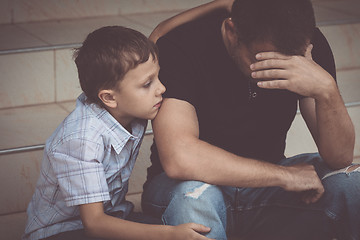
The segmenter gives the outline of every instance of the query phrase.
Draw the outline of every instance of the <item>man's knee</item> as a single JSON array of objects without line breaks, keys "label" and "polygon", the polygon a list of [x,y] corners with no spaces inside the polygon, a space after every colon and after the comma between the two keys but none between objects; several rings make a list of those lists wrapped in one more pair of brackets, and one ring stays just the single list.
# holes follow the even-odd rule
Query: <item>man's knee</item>
[{"label": "man's knee", "polygon": [[223,219],[226,218],[226,206],[223,195],[221,190],[218,186],[207,184],[202,182],[194,181],[185,181],[177,186],[172,194],[173,195],[169,205],[164,215],[168,215],[167,216],[175,214],[177,218],[201,218],[201,216],[205,216],[210,217],[210,215],[217,216],[217,218]]},{"label": "man's knee", "polygon": [[358,199],[355,201],[358,201],[360,194],[360,164],[357,164],[338,170],[329,173],[325,175],[322,179],[325,189],[325,195],[329,195],[335,201],[341,201],[343,200],[347,201],[351,201],[351,199]]}]

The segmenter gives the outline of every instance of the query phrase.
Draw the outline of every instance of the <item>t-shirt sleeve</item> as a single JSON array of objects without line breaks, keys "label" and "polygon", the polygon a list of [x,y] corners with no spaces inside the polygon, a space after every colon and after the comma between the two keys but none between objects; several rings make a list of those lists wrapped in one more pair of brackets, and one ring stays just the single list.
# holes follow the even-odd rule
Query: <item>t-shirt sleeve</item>
[{"label": "t-shirt sleeve", "polygon": [[76,138],[63,142],[50,152],[49,158],[58,181],[60,191],[64,198],[67,206],[71,206],[96,202],[101,202],[110,200],[110,197],[104,169],[102,163],[97,159],[101,159],[104,151],[102,145],[85,139]]},{"label": "t-shirt sleeve", "polygon": [[312,56],[314,61],[317,63],[324,69],[329,73],[330,73],[335,80],[336,82],[336,71],[334,57],[328,41],[318,28],[316,28],[314,34],[312,43],[313,45]]},{"label": "t-shirt sleeve", "polygon": [[196,92],[198,87],[197,85],[195,65],[193,64],[193,60],[191,57],[186,55],[185,51],[181,47],[176,45],[166,38],[160,38],[157,42],[157,47],[158,45],[160,55],[159,59],[160,69],[159,77],[161,82],[165,85],[166,89],[164,96],[166,98],[173,98],[186,101],[196,107]]}]

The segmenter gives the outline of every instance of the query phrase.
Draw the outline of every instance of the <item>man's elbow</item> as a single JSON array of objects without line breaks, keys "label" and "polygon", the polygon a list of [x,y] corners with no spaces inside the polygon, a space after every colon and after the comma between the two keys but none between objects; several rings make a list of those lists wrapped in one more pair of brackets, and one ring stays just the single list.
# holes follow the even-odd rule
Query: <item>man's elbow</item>
[{"label": "man's elbow", "polygon": [[179,154],[174,154],[170,157],[163,157],[161,162],[164,170],[167,176],[173,179],[189,180],[191,177],[191,173],[193,169],[193,168],[188,162],[185,155],[184,154],[178,153]]},{"label": "man's elbow", "polygon": [[336,169],[341,169],[347,167],[351,165],[353,161],[353,152],[344,152],[342,153],[337,155],[331,156],[323,156],[323,158],[331,168]]}]

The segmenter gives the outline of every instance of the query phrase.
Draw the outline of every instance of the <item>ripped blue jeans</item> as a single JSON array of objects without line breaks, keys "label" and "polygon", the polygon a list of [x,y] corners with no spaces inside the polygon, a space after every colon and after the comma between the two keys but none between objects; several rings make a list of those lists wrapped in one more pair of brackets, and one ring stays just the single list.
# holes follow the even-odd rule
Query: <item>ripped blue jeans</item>
[{"label": "ripped blue jeans", "polygon": [[259,188],[240,188],[210,185],[202,182],[194,181],[181,181],[168,178],[165,173],[160,174],[147,183],[142,196],[142,208],[145,213],[162,218],[163,223],[169,225],[176,225],[191,222],[199,223],[211,228],[210,232],[205,236],[216,239],[225,239],[229,236],[238,236],[242,239],[291,240],[309,240],[336,239],[340,240],[355,239],[360,239],[360,167],[353,167],[334,172],[326,166],[318,154],[304,154],[283,160],[278,164],[289,165],[300,163],[308,163],[314,165],[317,172],[325,188],[325,193],[319,201],[313,204],[306,204],[302,201],[299,193],[285,191],[279,187]]}]

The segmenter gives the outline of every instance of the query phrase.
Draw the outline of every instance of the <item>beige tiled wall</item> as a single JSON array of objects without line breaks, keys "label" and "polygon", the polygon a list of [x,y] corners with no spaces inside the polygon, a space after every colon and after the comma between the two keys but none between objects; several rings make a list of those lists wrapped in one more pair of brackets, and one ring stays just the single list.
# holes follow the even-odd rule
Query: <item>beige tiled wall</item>
[{"label": "beige tiled wall", "polygon": [[356,102],[360,102],[360,68],[356,68],[358,69],[339,71],[337,72],[338,86],[342,95],[343,99],[345,103]]},{"label": "beige tiled wall", "polygon": [[[287,144],[285,154],[287,157],[307,152],[318,152],[314,141],[311,136],[310,132],[309,132],[303,119],[300,114],[297,114],[293,123],[288,133],[286,142]],[[355,129],[356,139],[355,145],[354,154],[356,161],[360,161],[358,159],[360,156],[360,138],[359,140],[360,132],[360,122],[358,121],[360,118],[360,107],[359,106],[355,107],[348,107],[348,111],[351,118],[354,124]]]},{"label": "beige tiled wall", "polygon": [[0,201],[0,215],[19,212],[26,210],[28,204],[30,200],[34,190],[39,174],[40,167],[42,156],[43,151],[35,151],[33,152],[23,153],[0,156],[0,161],[5,167],[0,168],[0,188],[3,192]]},{"label": "beige tiled wall", "polygon": [[44,144],[46,139],[50,136],[63,119],[70,113],[56,104],[46,104],[42,105],[26,107],[0,110],[0,130],[1,134],[0,143],[0,149],[5,149],[14,147],[18,147],[41,144]]},{"label": "beige tiled wall", "polygon": [[12,18],[11,5],[10,7],[11,0],[3,0],[1,1],[0,2],[0,24],[9,23],[11,23]]},{"label": "beige tiled wall", "polygon": [[64,19],[85,18],[101,16],[112,16],[122,14],[129,14],[147,12],[151,12],[166,11],[180,9],[186,9],[192,6],[196,6],[209,1],[210,0],[126,0],[106,0],[102,1],[98,0],[80,0],[76,1],[72,0],[53,1],[45,0],[4,0],[0,2],[0,23],[11,23],[11,21],[16,23],[23,22],[28,22],[54,20]]},{"label": "beige tiled wall", "polygon": [[81,90],[78,78],[77,69],[74,61],[72,57],[73,53],[73,49],[66,49],[62,50],[55,50],[55,71],[56,101],[59,102],[73,100],[77,98],[81,92]]},{"label": "beige tiled wall", "polygon": [[360,23],[356,23],[356,24],[336,25],[319,27],[328,40],[331,47],[333,51],[335,58],[336,65],[338,70],[353,68],[360,68]]},{"label": "beige tiled wall", "polygon": [[54,102],[55,97],[54,66],[54,59],[52,50],[45,52],[37,52],[6,55],[0,55],[0,70],[1,74],[0,89],[0,108],[5,108],[19,106],[36,104]]}]

